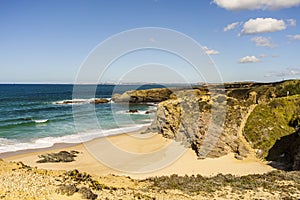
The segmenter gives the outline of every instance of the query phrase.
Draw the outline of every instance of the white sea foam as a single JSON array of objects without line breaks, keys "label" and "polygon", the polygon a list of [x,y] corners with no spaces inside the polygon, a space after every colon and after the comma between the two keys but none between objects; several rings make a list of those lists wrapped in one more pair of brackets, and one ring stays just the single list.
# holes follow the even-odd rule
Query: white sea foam
[{"label": "white sea foam", "polygon": [[61,104],[65,105],[63,104],[68,104],[72,105],[73,104],[80,104],[87,103],[87,99],[68,99],[66,100],[65,100],[53,102],[53,104],[57,104],[61,105]]},{"label": "white sea foam", "polygon": [[39,120],[32,120],[36,123],[44,123],[48,122],[48,119],[43,119]]},{"label": "white sea foam", "polygon": [[76,134],[68,135],[57,137],[47,137],[34,140],[30,142],[21,142],[16,140],[12,140],[3,138],[0,138],[0,153],[11,152],[19,151],[21,150],[34,149],[45,148],[50,147],[57,143],[75,143],[73,144],[89,141],[93,139],[111,135],[116,135],[128,132],[136,131],[140,129],[145,126],[149,126],[151,124],[140,124],[134,126],[104,130],[96,130],[84,132]]},{"label": "white sea foam", "polygon": [[148,109],[150,110],[140,111],[142,110],[137,110],[137,112],[129,112],[129,110],[125,110],[117,111],[116,114],[121,114],[136,115],[147,115],[154,114],[156,110],[154,109]]},{"label": "white sea foam", "polygon": [[[68,99],[60,101],[53,102],[52,104],[61,105],[73,105],[88,104],[93,102],[98,99],[100,98],[90,98],[92,99]],[[101,98],[102,99],[106,99],[110,101],[112,99],[110,98]]]}]

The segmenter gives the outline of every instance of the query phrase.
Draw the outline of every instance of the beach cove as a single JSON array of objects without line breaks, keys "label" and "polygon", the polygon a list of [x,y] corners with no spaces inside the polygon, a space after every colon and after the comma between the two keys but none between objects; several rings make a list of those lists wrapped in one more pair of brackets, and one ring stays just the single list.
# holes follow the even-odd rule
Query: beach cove
[{"label": "beach cove", "polygon": [[[0,154],[1,176],[0,194],[6,199],[26,198],[31,199],[37,198],[56,199],[116,199],[122,195],[122,199],[229,199],[251,199],[256,198],[271,199],[281,199],[285,197],[299,198],[299,177],[297,151],[293,153],[297,147],[298,128],[293,130],[293,126],[297,127],[298,117],[292,114],[297,107],[299,99],[297,89],[300,81],[288,81],[271,84],[255,83],[231,83],[225,84],[226,94],[212,95],[205,84],[191,88],[162,88],[126,91],[121,94],[113,95],[110,99],[113,103],[122,105],[126,102],[144,109],[141,105],[145,104],[153,107],[155,102],[155,110],[151,124],[137,124],[131,132],[132,127],[127,127],[111,130],[108,135],[99,134],[98,136],[82,142],[59,142],[49,147],[28,149]],[[207,133],[213,106],[220,110],[224,104],[225,98],[227,103],[227,110],[221,135],[215,140],[207,140],[207,144],[202,142],[206,140],[202,133]],[[268,126],[269,134],[277,137],[270,146],[270,139],[252,137],[261,129],[253,129],[253,124],[262,127]],[[123,110],[119,115],[136,116],[139,110],[127,110]],[[279,117],[275,124],[263,121],[270,119],[274,112]],[[209,149],[205,149],[207,154],[203,157],[202,145],[214,145]],[[281,161],[282,153],[291,159]],[[287,88],[292,92],[291,96],[285,97]],[[275,132],[278,126],[287,132]],[[277,98],[269,98],[264,95],[269,93]],[[274,91],[273,88],[281,86],[281,90]],[[289,109],[283,111],[281,105]],[[180,109],[181,105],[185,105],[185,109]],[[195,101],[199,107],[195,109]],[[269,107],[277,105],[269,111]],[[287,139],[279,140],[280,136]],[[212,85],[213,89],[220,87]],[[100,105],[110,105],[106,102]],[[94,137],[98,131],[93,131]],[[292,142],[287,147],[286,142]],[[144,110],[143,115],[148,116]],[[288,114],[292,117],[285,118]],[[263,112],[264,118],[260,118]],[[294,92],[291,87],[295,88]]]}]

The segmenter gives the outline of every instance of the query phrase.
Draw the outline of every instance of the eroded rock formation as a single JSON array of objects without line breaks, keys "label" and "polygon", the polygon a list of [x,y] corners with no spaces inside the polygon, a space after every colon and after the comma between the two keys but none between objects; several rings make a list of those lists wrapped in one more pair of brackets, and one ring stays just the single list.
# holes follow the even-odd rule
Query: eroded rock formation
[{"label": "eroded rock formation", "polygon": [[[283,136],[289,135],[293,133],[294,129],[288,127],[292,112],[299,108],[299,104],[294,103],[292,108],[289,108],[289,97],[299,100],[300,88],[300,80],[292,80],[274,83],[227,83],[223,85],[209,85],[196,86],[191,89],[178,89],[174,90],[166,89],[158,89],[131,91],[114,95],[112,100],[116,102],[141,103],[146,102],[158,102],[157,110],[153,124],[145,131],[156,131],[163,135],[164,137],[174,139],[193,149],[199,158],[207,157],[219,157],[234,152],[237,158],[242,159],[251,154],[261,158],[265,158],[275,142]],[[299,143],[292,149],[298,149],[293,151],[294,160],[298,160]],[[280,101],[281,98],[287,98],[287,101]],[[267,116],[264,116],[265,111],[269,109]],[[255,118],[254,116],[262,114],[262,116]],[[297,162],[295,162],[295,169],[298,167]],[[283,119],[279,118],[283,115]]]},{"label": "eroded rock formation", "polygon": [[114,94],[112,98],[112,101],[119,103],[137,103],[156,102],[160,102],[174,97],[173,93],[170,89],[164,88],[156,88],[158,89],[139,90],[133,90],[125,92],[122,94]]}]

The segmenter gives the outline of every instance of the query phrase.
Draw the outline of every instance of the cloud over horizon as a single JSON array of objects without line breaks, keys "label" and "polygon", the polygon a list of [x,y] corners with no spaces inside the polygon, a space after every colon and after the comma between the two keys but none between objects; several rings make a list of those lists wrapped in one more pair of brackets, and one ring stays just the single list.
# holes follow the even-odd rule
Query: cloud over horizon
[{"label": "cloud over horizon", "polygon": [[290,35],[286,36],[290,39],[288,40],[300,40],[300,34],[295,34],[297,35]]},{"label": "cloud over horizon", "polygon": [[265,47],[273,48],[277,45],[273,43],[270,38],[265,38],[267,37],[258,36],[260,37],[254,37],[250,40],[256,43],[255,44],[256,46]]},{"label": "cloud over horizon", "polygon": [[298,6],[300,5],[300,0],[275,0],[277,1],[271,0],[213,0],[213,3],[220,7],[221,7],[227,10],[276,10],[293,7]]},{"label": "cloud over horizon", "polygon": [[267,77],[284,77],[291,76],[300,75],[300,68],[289,67],[284,70],[282,71],[274,71],[270,72],[264,76]]},{"label": "cloud over horizon", "polygon": [[234,29],[241,23],[239,22],[235,22],[230,24],[229,24],[222,30],[225,32],[229,31],[230,30]]},{"label": "cloud over horizon", "polygon": [[257,18],[255,19],[250,19],[246,22],[244,23],[242,31],[241,30],[241,35],[247,35],[254,34],[267,33],[285,30],[287,26],[283,20],[279,20],[274,18]]},{"label": "cloud over horizon", "polygon": [[207,46],[204,46],[202,47],[206,54],[211,55],[215,55],[220,54],[220,52],[213,49],[208,48]]},{"label": "cloud over horizon", "polygon": [[262,61],[255,56],[246,56],[244,57],[240,59],[239,58],[239,63],[243,64],[246,63],[254,63]]},{"label": "cloud over horizon", "polygon": [[288,24],[288,25],[293,27],[296,26],[297,22],[295,19],[288,19],[286,20]]}]

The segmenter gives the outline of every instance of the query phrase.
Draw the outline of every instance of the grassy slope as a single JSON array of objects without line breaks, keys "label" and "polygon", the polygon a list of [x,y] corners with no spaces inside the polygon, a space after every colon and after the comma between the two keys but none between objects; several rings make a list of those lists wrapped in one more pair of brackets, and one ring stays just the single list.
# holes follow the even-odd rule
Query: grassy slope
[{"label": "grassy slope", "polygon": [[275,144],[276,140],[282,137],[290,134],[294,132],[294,128],[289,126],[290,122],[294,116],[295,113],[299,113],[300,107],[300,95],[294,95],[292,96],[277,98],[266,104],[261,104],[256,107],[249,117],[247,122],[244,128],[244,134],[246,138],[252,145],[255,149],[259,149],[262,151],[260,157],[266,157],[270,148]]}]

